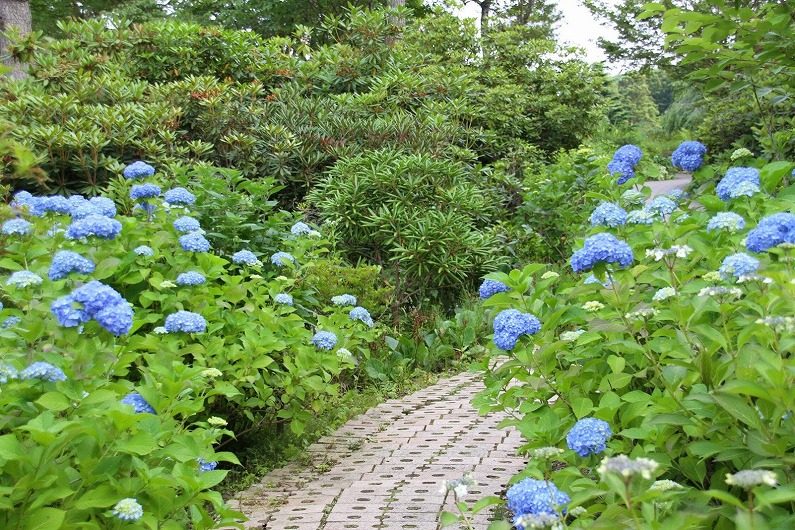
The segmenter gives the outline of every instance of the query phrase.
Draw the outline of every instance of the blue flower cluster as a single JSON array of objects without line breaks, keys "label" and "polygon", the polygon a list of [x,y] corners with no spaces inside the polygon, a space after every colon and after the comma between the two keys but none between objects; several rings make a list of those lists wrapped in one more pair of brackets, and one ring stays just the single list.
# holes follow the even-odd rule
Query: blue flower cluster
[{"label": "blue flower cluster", "polygon": [[654,223],[656,216],[653,212],[645,209],[636,209],[638,210],[633,210],[628,213],[626,221],[629,224],[638,224],[649,225]]},{"label": "blue flower cluster", "polygon": [[131,306],[117,291],[101,282],[94,280],[76,289],[70,294],[59,298],[52,302],[51,311],[56,317],[60,324],[65,327],[75,327],[92,319],[105,329],[117,336],[128,333],[132,327],[134,314]]},{"label": "blue flower cluster", "polygon": [[642,150],[638,147],[632,144],[628,144],[617,149],[611,161],[607,164],[607,169],[610,174],[619,176],[617,182],[620,185],[625,183],[635,175],[635,167],[639,162],[642,157]]},{"label": "blue flower cluster", "polygon": [[325,331],[319,331],[312,337],[311,341],[318,349],[327,350],[333,349],[337,342],[337,337],[334,333]]},{"label": "blue flower cluster", "polygon": [[70,251],[62,250],[57,252],[54,256],[48,273],[49,279],[54,281],[62,279],[72,273],[89,274],[93,273],[95,269],[95,264],[89,259],[84,257],[77,253]]},{"label": "blue flower cluster", "polygon": [[203,316],[193,312],[181,310],[167,316],[165,322],[165,328],[168,333],[202,333],[206,331],[207,323]]},{"label": "blue flower cluster", "polygon": [[43,280],[40,276],[30,271],[23,270],[14,272],[6,281],[6,285],[22,289],[32,286],[42,285]]},{"label": "blue flower cluster", "polygon": [[208,252],[211,248],[208,240],[199,232],[191,232],[180,237],[179,238],[179,242],[183,250],[193,252]]},{"label": "blue flower cluster", "polygon": [[173,222],[173,226],[178,232],[183,233],[188,233],[198,231],[202,228],[201,227],[199,221],[194,218],[187,216],[183,216],[178,218]]},{"label": "blue flower cluster", "polygon": [[74,220],[69,226],[66,232],[66,237],[70,239],[80,239],[93,236],[104,239],[115,239],[120,233],[122,229],[121,223],[114,219],[102,215],[92,214],[80,219]]},{"label": "blue flower cluster", "polygon": [[237,252],[232,255],[232,261],[237,264],[242,264],[250,266],[258,266],[262,264],[255,254],[249,250],[244,249]]},{"label": "blue flower cluster", "polygon": [[714,230],[727,230],[730,232],[736,232],[744,229],[746,224],[743,217],[733,212],[719,212],[709,220],[707,226],[707,231],[710,232]]},{"label": "blue flower cluster", "polygon": [[776,213],[768,216],[759,221],[757,227],[750,231],[746,239],[746,247],[753,252],[763,252],[773,247],[783,244],[795,244],[795,214],[789,213]]},{"label": "blue flower cluster", "polygon": [[137,255],[145,257],[151,257],[154,255],[154,251],[150,246],[142,245],[135,248],[133,252]]},{"label": "blue flower cluster", "polygon": [[493,323],[494,337],[494,344],[499,348],[506,351],[512,350],[522,335],[532,335],[538,332],[541,328],[541,324],[537,317],[528,313],[523,313],[515,309],[508,309],[500,312],[495,318]]},{"label": "blue flower cluster", "polygon": [[331,299],[333,305],[342,307],[349,306],[355,306],[357,303],[357,299],[355,296],[348,294],[343,294],[341,295],[333,296]]},{"label": "blue flower cluster", "polygon": [[617,227],[625,224],[627,219],[627,212],[617,204],[608,202],[602,202],[595,208],[590,217],[591,226],[598,226]]},{"label": "blue flower cluster", "polygon": [[270,259],[271,263],[276,266],[281,267],[289,263],[296,264],[296,259],[289,253],[280,251],[273,254]]},{"label": "blue flower cluster", "polygon": [[216,461],[208,461],[202,458],[198,458],[197,460],[199,472],[206,472],[215,470],[218,464]]},{"label": "blue flower cluster", "polygon": [[129,405],[133,407],[135,413],[143,413],[156,414],[155,410],[137,391],[126,395],[121,401],[122,404]]},{"label": "blue flower cluster", "polygon": [[89,200],[84,199],[82,196],[77,195],[69,198],[68,202],[70,205],[69,213],[73,220],[82,219],[92,215],[96,215],[114,218],[117,212],[115,204],[111,199],[104,197],[94,197]]},{"label": "blue flower cluster", "polygon": [[706,146],[697,141],[683,141],[672,154],[671,158],[672,164],[675,167],[691,173],[700,168],[703,163],[703,158],[707,151]]},{"label": "blue flower cluster", "polygon": [[7,329],[11,328],[15,326],[21,322],[21,318],[16,316],[8,316],[0,325],[0,329]]},{"label": "blue flower cluster", "polygon": [[183,187],[177,187],[165,192],[164,197],[165,202],[170,205],[181,205],[190,206],[196,203],[196,196]]},{"label": "blue flower cluster", "polygon": [[667,196],[658,196],[653,199],[646,205],[645,209],[650,212],[654,213],[655,215],[666,216],[671,214],[678,206],[676,202]]},{"label": "blue flower cluster", "polygon": [[312,228],[304,222],[299,221],[292,226],[290,230],[291,234],[298,236],[311,234]]},{"label": "blue flower cluster", "polygon": [[19,375],[20,378],[24,380],[37,379],[44,381],[52,382],[65,381],[67,378],[64,372],[59,368],[49,363],[39,361],[31,364],[22,371]]},{"label": "blue flower cluster", "polygon": [[612,435],[612,432],[608,423],[602,420],[591,418],[585,418],[576,422],[566,437],[568,447],[582,457],[603,452],[606,448],[606,444]]},{"label": "blue flower cluster", "polygon": [[610,278],[606,278],[604,282],[600,281],[595,275],[591,274],[582,282],[586,285],[591,285],[598,284],[606,288],[610,288],[612,285]]},{"label": "blue flower cluster", "polygon": [[628,267],[634,260],[634,256],[631,249],[628,244],[609,233],[600,233],[587,238],[584,242],[583,248],[574,252],[571,258],[571,266],[574,272],[582,272],[591,270],[597,265],[601,263],[613,263],[617,264],[621,267]]},{"label": "blue flower cluster", "polygon": [[744,167],[733,167],[728,170],[716,187],[716,193],[721,200],[726,201],[742,196],[750,196],[760,191],[760,175],[758,170],[754,168]]},{"label": "blue flower cluster", "polygon": [[132,186],[130,193],[130,198],[134,200],[144,200],[158,197],[161,193],[161,188],[155,184],[147,183],[145,184],[137,184]]},{"label": "blue flower cluster", "polygon": [[184,286],[195,286],[204,284],[206,280],[204,276],[198,272],[192,271],[181,273],[177,276],[176,281],[177,285]]},{"label": "blue flower cluster", "polygon": [[18,370],[14,367],[8,364],[4,363],[0,363],[0,384],[7,384],[10,380],[14,380],[19,378],[19,374]]},{"label": "blue flower cluster", "polygon": [[142,161],[136,161],[126,166],[123,171],[123,176],[128,179],[134,179],[150,177],[155,174],[155,168],[148,164]]},{"label": "blue flower cluster", "polygon": [[571,499],[566,493],[559,490],[553,482],[549,481],[527,478],[510,487],[506,493],[507,506],[516,517],[528,514],[554,514],[564,512]]},{"label": "blue flower cluster", "polygon": [[721,266],[718,271],[724,279],[728,279],[732,277],[738,278],[744,276],[755,274],[759,268],[760,264],[759,260],[744,253],[737,253],[726,257],[723,261]]},{"label": "blue flower cluster", "polygon": [[494,295],[502,292],[506,292],[510,291],[510,288],[501,282],[496,280],[489,279],[485,279],[482,283],[479,288],[479,297],[482,299],[487,299]]},{"label": "blue flower cluster", "polygon": [[292,295],[285,293],[279,293],[274,297],[274,301],[279,304],[293,306],[294,302]]},{"label": "blue flower cluster", "polygon": [[136,521],[143,517],[143,507],[139,504],[135,498],[126,498],[119,501],[113,508],[111,512],[114,516],[123,521]]},{"label": "blue flower cluster", "polygon": [[374,322],[368,310],[361,306],[357,306],[352,309],[349,313],[349,318],[352,320],[358,320],[364,323],[369,327],[373,327]]},{"label": "blue flower cluster", "polygon": [[5,235],[20,235],[22,236],[30,234],[32,230],[32,223],[20,218],[14,218],[16,219],[11,219],[3,223],[2,228],[0,228],[0,232]]}]

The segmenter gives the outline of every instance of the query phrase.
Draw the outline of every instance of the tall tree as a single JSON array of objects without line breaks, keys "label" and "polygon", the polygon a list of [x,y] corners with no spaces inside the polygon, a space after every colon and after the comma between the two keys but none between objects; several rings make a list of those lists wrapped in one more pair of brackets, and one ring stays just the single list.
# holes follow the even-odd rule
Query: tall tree
[{"label": "tall tree", "polygon": [[24,66],[15,59],[9,55],[9,40],[7,34],[16,33],[17,35],[24,36],[31,32],[31,12],[28,0],[0,0],[0,42],[0,55],[2,55],[3,63],[11,69],[10,76],[17,78],[21,78],[25,76]]}]

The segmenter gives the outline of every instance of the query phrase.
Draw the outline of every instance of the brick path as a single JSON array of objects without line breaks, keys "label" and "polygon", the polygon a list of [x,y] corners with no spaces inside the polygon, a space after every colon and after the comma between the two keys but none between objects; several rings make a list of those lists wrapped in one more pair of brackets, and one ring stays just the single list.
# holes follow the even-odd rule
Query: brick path
[{"label": "brick path", "polygon": [[[505,417],[497,414],[480,417],[470,404],[471,397],[483,387],[476,374],[459,374],[399,400],[390,400],[353,419],[333,433],[308,448],[309,462],[294,462],[265,476],[260,482],[236,497],[231,504],[251,518],[245,527],[271,530],[347,530],[370,529],[393,530],[436,530],[441,509],[453,511],[452,492],[446,496],[438,492],[443,480],[461,478],[465,472],[471,472],[478,485],[471,488],[467,499],[474,501],[484,496],[502,494],[511,476],[523,469],[525,461],[516,451],[523,440],[517,431],[497,429],[497,424]],[[487,528],[490,513],[482,513],[476,521],[476,528]]]}]

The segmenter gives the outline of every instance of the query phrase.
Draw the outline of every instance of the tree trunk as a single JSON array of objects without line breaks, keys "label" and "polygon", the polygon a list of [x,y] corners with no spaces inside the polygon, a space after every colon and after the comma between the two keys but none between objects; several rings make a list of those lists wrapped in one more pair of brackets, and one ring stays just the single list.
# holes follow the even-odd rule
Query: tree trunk
[{"label": "tree trunk", "polygon": [[0,30],[3,34],[0,37],[0,55],[4,64],[12,69],[9,75],[17,80],[26,76],[24,65],[9,56],[8,48],[10,43],[5,33],[14,29],[22,36],[29,34],[32,31],[30,6],[28,0],[0,0]]},{"label": "tree trunk", "polygon": [[481,9],[481,17],[480,21],[481,31],[481,36],[485,35],[488,29],[488,19],[490,15],[492,0],[483,0],[479,2]]}]

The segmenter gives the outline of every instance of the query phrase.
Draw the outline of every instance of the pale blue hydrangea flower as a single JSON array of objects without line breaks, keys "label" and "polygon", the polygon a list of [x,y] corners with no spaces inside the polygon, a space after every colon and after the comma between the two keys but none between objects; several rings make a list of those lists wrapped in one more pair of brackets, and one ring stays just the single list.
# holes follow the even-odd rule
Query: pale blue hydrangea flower
[{"label": "pale blue hydrangea flower", "polygon": [[745,181],[738,184],[734,189],[730,191],[730,196],[732,199],[737,198],[743,196],[750,197],[760,192],[760,186],[749,181]]},{"label": "pale blue hydrangea flower", "polygon": [[188,233],[198,231],[202,228],[201,227],[199,221],[194,218],[187,216],[183,216],[176,219],[173,223],[173,227],[179,232],[184,233]]},{"label": "pale blue hydrangea flower", "polygon": [[586,285],[590,285],[599,284],[605,288],[609,288],[612,286],[612,282],[608,276],[604,281],[600,281],[595,275],[591,274],[582,282]]},{"label": "pale blue hydrangea flower", "polygon": [[766,251],[771,248],[783,244],[795,244],[795,214],[789,213],[777,213],[768,216],[759,221],[757,227],[750,231],[746,239],[746,247],[750,250],[756,252],[761,252]]},{"label": "pale blue hydrangea flower", "polygon": [[27,204],[30,214],[39,217],[43,216],[48,213],[69,214],[71,209],[71,205],[68,199],[62,196],[56,195],[55,196],[43,197],[33,197]]},{"label": "pale blue hydrangea flower", "polygon": [[571,500],[567,494],[561,491],[550,481],[527,478],[510,487],[506,493],[507,505],[515,516],[530,514],[556,514],[565,511],[566,507]]},{"label": "pale blue hydrangea flower", "polygon": [[32,230],[32,224],[24,219],[18,218],[14,218],[3,223],[2,228],[0,228],[0,232],[5,235],[17,235],[24,236],[30,234]]},{"label": "pale blue hydrangea flower", "polygon": [[603,452],[606,447],[606,443],[613,434],[608,423],[602,420],[594,418],[585,418],[576,422],[566,437],[568,447],[582,457]]},{"label": "pale blue hydrangea flower", "polygon": [[133,406],[135,413],[143,413],[156,414],[155,409],[137,392],[133,392],[126,395],[121,401],[122,404]]},{"label": "pale blue hydrangea flower", "polygon": [[745,221],[743,217],[733,212],[720,212],[714,216],[708,221],[707,228],[708,232],[715,230],[726,230],[732,233],[745,229]]},{"label": "pale blue hydrangea flower", "polygon": [[645,209],[656,214],[663,216],[670,215],[673,211],[677,209],[677,205],[675,201],[665,196],[658,196],[653,199],[646,205]]},{"label": "pale blue hydrangea flower", "polygon": [[136,255],[144,257],[151,257],[154,255],[154,251],[151,247],[144,245],[136,247],[133,251]]},{"label": "pale blue hydrangea flower", "polygon": [[62,279],[73,273],[86,274],[94,273],[95,265],[91,260],[71,251],[61,250],[54,255],[52,263],[48,272],[49,280],[56,281]]},{"label": "pale blue hydrangea flower", "polygon": [[737,253],[726,257],[723,261],[721,266],[718,271],[725,280],[732,277],[737,278],[750,275],[755,274],[759,268],[760,264],[759,260],[744,253]]},{"label": "pale blue hydrangea flower", "polygon": [[7,329],[11,328],[15,326],[21,322],[21,318],[16,316],[8,316],[0,325],[0,329]]},{"label": "pale blue hydrangea flower", "polygon": [[190,271],[179,274],[176,279],[176,284],[182,286],[195,286],[199,285],[204,284],[206,280],[204,276],[196,271]]},{"label": "pale blue hydrangea flower", "polygon": [[514,309],[508,309],[500,312],[495,318],[493,323],[494,337],[493,341],[496,346],[502,350],[509,351],[513,349],[521,336],[526,335],[532,335],[538,332],[541,328],[541,324],[537,317],[529,313],[524,313]]},{"label": "pale blue hydrangea flower", "polygon": [[237,264],[246,265],[256,267],[262,265],[262,262],[258,259],[254,253],[249,250],[245,249],[237,252],[232,255],[232,261]]},{"label": "pale blue hydrangea flower", "polygon": [[278,293],[274,298],[275,303],[291,306],[293,306],[294,302],[292,295],[285,293]]},{"label": "pale blue hydrangea flower", "polygon": [[313,232],[312,228],[304,222],[299,221],[292,226],[290,230],[291,234],[298,236],[304,235],[308,235]]},{"label": "pale blue hydrangea flower", "polygon": [[20,378],[24,380],[37,379],[52,382],[65,381],[67,378],[63,371],[59,368],[49,363],[39,361],[31,364],[20,373]]},{"label": "pale blue hydrangea flower", "polygon": [[501,282],[496,280],[489,279],[485,279],[482,283],[479,288],[479,295],[480,299],[487,299],[494,295],[502,292],[506,292],[510,291],[510,288]]},{"label": "pale blue hydrangea flower", "polygon": [[[749,183],[755,185],[758,193],[760,185],[760,175],[758,170],[754,168],[744,167],[733,167],[728,170],[716,187],[716,193],[721,200],[726,201],[737,197],[738,186],[744,183]],[[746,187],[739,189],[743,193],[747,193],[751,190]]]},{"label": "pale blue hydrangea flower", "polygon": [[43,280],[40,276],[32,272],[25,270],[15,272],[6,280],[6,285],[22,289],[32,286],[37,286],[42,284]]},{"label": "pale blue hydrangea flower", "polygon": [[600,233],[586,239],[582,248],[574,252],[571,258],[571,266],[574,272],[583,272],[588,271],[600,263],[613,263],[617,264],[621,267],[628,267],[634,260],[634,256],[631,249],[628,244],[618,239],[610,233]]},{"label": "pale blue hydrangea flower", "polygon": [[319,331],[312,337],[311,341],[318,349],[327,350],[333,349],[337,342],[337,337],[334,333],[325,331]]},{"label": "pale blue hydrangea flower", "polygon": [[602,202],[595,208],[590,217],[591,226],[599,226],[616,227],[625,224],[627,216],[627,212],[617,204],[606,202]]},{"label": "pale blue hydrangea flower", "polygon": [[633,210],[628,213],[626,222],[629,224],[637,224],[650,225],[654,223],[657,217],[654,212],[643,209],[639,209],[637,210]]},{"label": "pale blue hydrangea flower", "polygon": [[181,332],[188,333],[203,333],[206,329],[207,323],[203,316],[192,312],[181,310],[167,316],[165,322],[165,328],[168,333],[177,333]]},{"label": "pale blue hydrangea flower", "polygon": [[374,322],[369,312],[364,307],[358,306],[352,309],[349,313],[349,318],[352,320],[358,320],[364,323],[369,327],[373,327]]},{"label": "pale blue hydrangea flower", "polygon": [[148,164],[142,161],[136,161],[126,166],[123,171],[123,176],[128,179],[134,179],[150,177],[155,174],[155,168]]},{"label": "pale blue hydrangea flower", "polygon": [[12,380],[19,378],[19,373],[17,369],[11,365],[6,363],[0,363],[0,384],[5,384]]},{"label": "pale blue hydrangea flower", "polygon": [[357,303],[357,299],[355,296],[348,294],[341,294],[343,295],[338,295],[331,298],[333,305],[342,307],[347,306],[355,306]]},{"label": "pale blue hydrangea flower", "polygon": [[203,235],[197,232],[192,232],[179,237],[179,242],[183,250],[193,252],[208,252],[210,249],[210,243]]},{"label": "pale blue hydrangea flower", "polygon": [[143,507],[139,504],[135,498],[124,498],[117,503],[113,508],[111,513],[120,520],[125,521],[136,521],[143,517]]},{"label": "pale blue hydrangea flower", "polygon": [[645,196],[642,192],[637,190],[633,188],[631,188],[624,191],[621,196],[621,200],[626,204],[635,206],[644,204],[645,200]]},{"label": "pale blue hydrangea flower", "polygon": [[183,187],[177,187],[165,192],[164,197],[165,202],[170,205],[181,205],[190,206],[195,204],[196,198],[194,194],[193,194]]},{"label": "pale blue hydrangea flower", "polygon": [[652,298],[653,301],[663,301],[677,295],[676,290],[672,287],[665,287],[656,291]]},{"label": "pale blue hydrangea flower", "polygon": [[82,219],[91,215],[98,215],[113,218],[117,212],[115,204],[111,199],[103,197],[94,197],[89,200],[85,200],[82,196],[73,196],[78,198],[67,202],[68,208],[68,213],[75,219]]},{"label": "pale blue hydrangea flower", "polygon": [[92,236],[98,237],[104,239],[114,239],[118,236],[122,229],[122,225],[119,221],[100,215],[92,214],[82,219],[74,220],[69,226],[66,233],[66,237],[70,239],[80,239]]},{"label": "pale blue hydrangea flower", "polygon": [[281,267],[285,265],[289,262],[296,265],[296,260],[291,254],[284,252],[277,252],[272,255],[270,259],[272,264]]},{"label": "pale blue hydrangea flower", "polygon": [[681,202],[686,197],[686,193],[680,188],[676,188],[669,191],[666,196],[677,202]]}]

